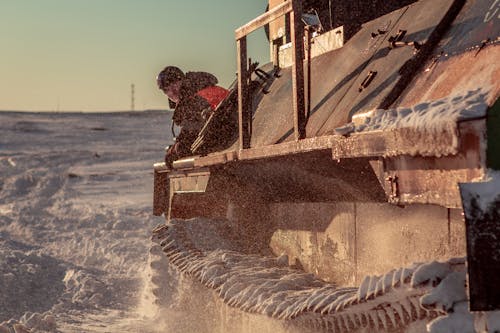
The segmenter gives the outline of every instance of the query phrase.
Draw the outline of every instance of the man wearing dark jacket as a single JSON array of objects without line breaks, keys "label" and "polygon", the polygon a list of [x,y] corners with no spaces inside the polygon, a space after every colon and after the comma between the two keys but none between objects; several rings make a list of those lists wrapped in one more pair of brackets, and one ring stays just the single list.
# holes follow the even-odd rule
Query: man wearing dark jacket
[{"label": "man wearing dark jacket", "polygon": [[161,71],[157,77],[157,83],[159,88],[168,96],[170,108],[174,108],[173,123],[182,128],[176,139],[175,143],[167,152],[165,160],[169,167],[173,161],[191,154],[191,145],[197,137],[205,122],[209,115],[216,109],[218,104],[228,95],[228,91],[225,89],[216,85],[218,81],[214,75],[204,72],[189,72],[185,73],[177,67],[173,66],[168,66]]}]

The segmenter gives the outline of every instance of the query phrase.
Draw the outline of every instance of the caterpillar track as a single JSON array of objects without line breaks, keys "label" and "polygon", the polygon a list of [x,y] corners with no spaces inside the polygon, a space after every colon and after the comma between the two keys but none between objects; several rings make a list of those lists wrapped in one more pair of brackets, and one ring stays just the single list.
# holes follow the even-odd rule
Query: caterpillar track
[{"label": "caterpillar track", "polygon": [[[307,0],[269,1],[269,11],[235,30],[238,78],[228,108],[215,111],[192,147],[192,156],[173,161],[171,168],[160,162],[154,165],[154,214],[166,216],[166,224],[154,231],[154,239],[175,269],[214,293],[229,308],[285,323],[302,331],[359,332],[495,332],[495,310],[500,310],[500,289],[497,282],[500,271],[500,220],[500,83],[500,1],[483,0],[359,0],[347,1]],[[270,62],[255,69],[247,53],[247,34],[268,25]],[[478,315],[484,313],[484,328],[475,328]]]},{"label": "caterpillar track", "polygon": [[[286,258],[281,257],[275,258],[242,253],[234,250],[235,244],[215,232],[227,228],[227,220],[211,220],[199,218],[187,220],[172,220],[169,224],[158,227],[154,232],[153,241],[160,245],[166,257],[177,270],[213,290],[223,302],[230,306],[246,312],[259,314],[285,321],[289,325],[314,329],[326,332],[355,332],[365,329],[381,332],[404,331],[405,327],[421,320],[427,322],[443,313],[443,310],[422,306],[420,298],[427,294],[452,272],[464,272],[465,259],[460,258],[439,264],[440,270],[430,272],[425,264],[416,264],[410,267],[393,270],[382,276],[370,276],[365,278],[359,287],[349,288],[338,288],[300,270],[289,267]],[[219,244],[216,249],[208,243]]]}]

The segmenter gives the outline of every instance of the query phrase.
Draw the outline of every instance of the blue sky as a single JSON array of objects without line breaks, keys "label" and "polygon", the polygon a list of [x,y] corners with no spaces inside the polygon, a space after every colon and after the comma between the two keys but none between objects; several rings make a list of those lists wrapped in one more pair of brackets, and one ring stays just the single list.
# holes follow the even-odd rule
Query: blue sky
[{"label": "blue sky", "polygon": [[[130,109],[130,85],[135,84],[135,109],[166,108],[166,99],[155,86],[155,75],[166,65],[176,65],[185,70],[202,70],[212,72],[219,78],[221,85],[228,86],[235,77],[236,64],[235,29],[245,24],[265,11],[267,0],[217,0],[213,1],[131,0],[0,0],[0,110],[89,111],[125,110]],[[249,41],[249,55],[262,63],[267,62],[269,49],[262,28],[251,35]]]}]

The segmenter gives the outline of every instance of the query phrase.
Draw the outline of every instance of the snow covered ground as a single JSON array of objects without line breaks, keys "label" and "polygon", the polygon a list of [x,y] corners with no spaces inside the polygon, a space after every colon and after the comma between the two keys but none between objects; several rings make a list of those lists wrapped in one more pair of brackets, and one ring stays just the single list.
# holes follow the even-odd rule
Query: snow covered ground
[{"label": "snow covered ground", "polygon": [[[161,112],[89,114],[75,113],[28,113],[0,112],[0,333],[43,332],[155,332],[170,333],[207,332],[207,326],[218,332],[296,332],[282,326],[283,322],[256,314],[246,314],[227,306],[202,284],[183,277],[166,265],[165,256],[149,256],[151,230],[165,220],[152,216],[152,164],[163,159],[163,147],[171,143],[170,114]],[[467,310],[465,287],[465,272],[452,272],[444,262],[421,265],[418,281],[412,287],[438,280],[444,282],[420,300],[421,307],[440,310],[442,314],[427,326],[428,332],[493,332],[500,328],[500,312],[473,317]],[[163,292],[169,291],[169,282],[164,277],[171,275],[172,297],[185,300],[189,321],[178,309],[154,306],[150,282],[156,278]],[[364,282],[355,293],[367,292],[369,286]],[[364,280],[374,287],[374,276]],[[392,270],[390,279],[375,279],[382,281],[394,281]]]},{"label": "snow covered ground", "polygon": [[[151,230],[164,219],[152,216],[152,164],[163,159],[163,148],[171,142],[170,113],[164,112],[108,113],[104,114],[78,113],[32,113],[0,112],[0,323],[10,321],[9,325],[0,326],[0,332],[20,321],[36,331],[89,332],[154,332],[154,325],[141,315],[151,314],[140,308],[150,242]],[[24,328],[17,324],[18,331]]]}]

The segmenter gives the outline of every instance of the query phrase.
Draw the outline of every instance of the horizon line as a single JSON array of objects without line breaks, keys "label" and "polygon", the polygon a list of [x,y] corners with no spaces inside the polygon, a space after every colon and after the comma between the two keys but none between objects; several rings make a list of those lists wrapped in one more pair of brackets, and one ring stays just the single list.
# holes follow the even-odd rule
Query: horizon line
[{"label": "horizon line", "polygon": [[16,110],[0,109],[0,114],[1,112],[24,113],[107,113],[140,112],[174,112],[170,109],[152,109],[132,110],[98,110],[94,111],[84,110],[70,110],[66,111],[62,110]]}]

